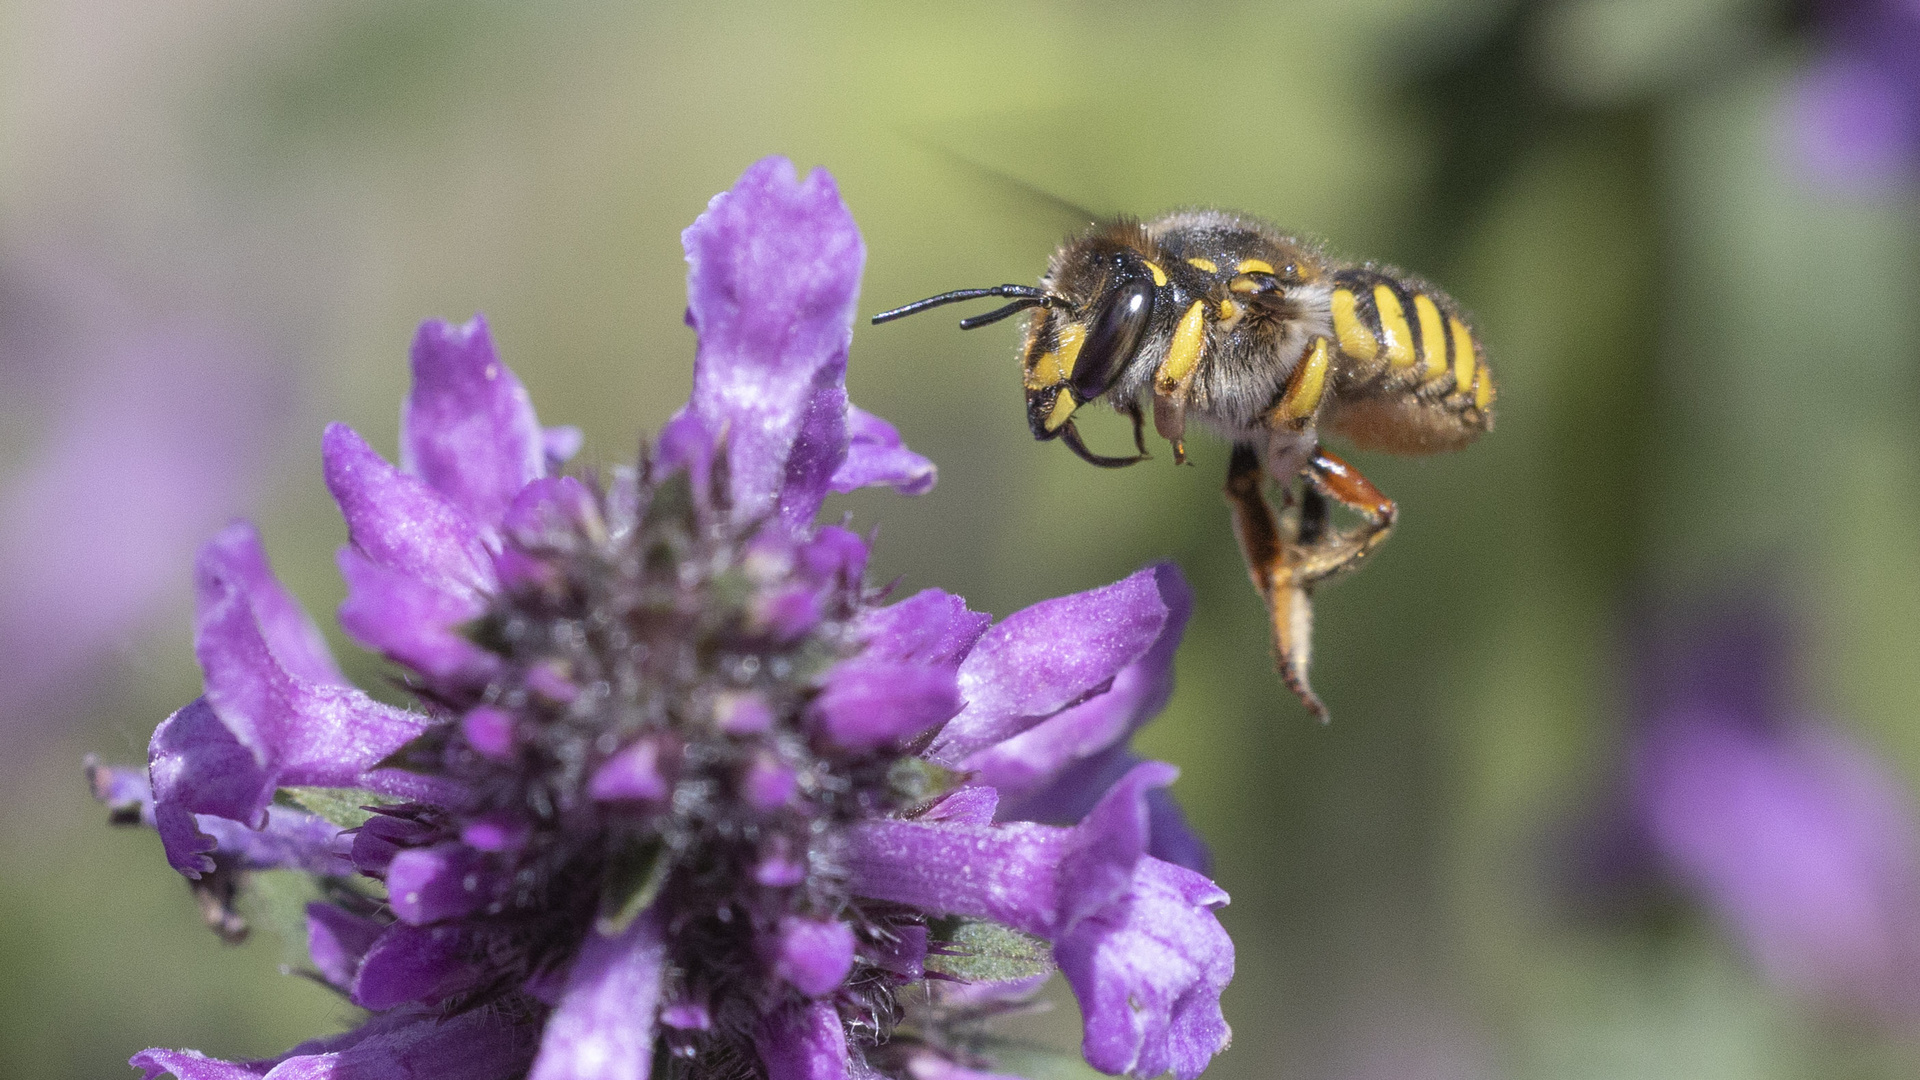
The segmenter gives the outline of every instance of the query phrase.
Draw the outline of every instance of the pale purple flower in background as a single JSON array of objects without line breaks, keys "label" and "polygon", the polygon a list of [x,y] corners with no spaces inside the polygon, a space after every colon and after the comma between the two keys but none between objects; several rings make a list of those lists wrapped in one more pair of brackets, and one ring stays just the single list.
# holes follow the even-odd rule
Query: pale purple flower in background
[{"label": "pale purple flower in background", "polygon": [[150,824],[221,930],[238,932],[228,902],[250,869],[289,865],[317,875],[330,898],[306,910],[314,972],[372,1015],[361,1027],[267,1061],[227,1063],[187,1050],[148,1050],[133,1060],[149,1076],[645,1080],[659,1065],[688,1078],[967,1080],[994,1066],[982,1021],[1026,999],[1049,968],[1060,969],[1083,1007],[1085,1059],[1109,1073],[1194,1078],[1229,1040],[1218,999],[1233,970],[1232,946],[1212,913],[1227,897],[1197,869],[1205,850],[1156,792],[1174,779],[1171,766],[1131,759],[1127,738],[1165,703],[1189,595],[1171,567],[1150,567],[1108,587],[1035,605],[998,623],[938,589],[893,602],[865,582],[866,541],[813,520],[827,493],[877,485],[924,492],[935,475],[887,423],[848,404],[843,379],[864,247],[829,177],[771,158],[753,167],[686,232],[691,323],[699,337],[693,396],[634,468],[576,477],[557,472],[567,440],[539,424],[523,386],[495,356],[484,323],[424,325],[416,339],[397,468],[341,424],[323,439],[326,479],[348,523],[342,627],[401,667],[419,711],[379,704],[345,682],[314,625],[272,575],[251,526],[234,524],[201,551],[196,647],[207,689],[154,732],[147,773],[93,766],[93,788],[120,821]]},{"label": "pale purple flower in background", "polygon": [[1794,657],[1783,619],[1767,604],[1742,601],[1649,636],[1642,660],[1640,718],[1630,751],[1627,792],[1631,826],[1666,877],[1732,933],[1770,983],[1815,1004],[1901,1023],[1920,1017],[1920,838],[1912,796],[1866,749],[1838,728],[1802,711],[1795,699]]},{"label": "pale purple flower in background", "polygon": [[1920,178],[1920,3],[1915,0],[1823,0],[1815,6],[1815,35],[1818,52],[1791,90],[1783,114],[1789,147],[1800,168],[1813,180],[1834,190],[1872,192]]},{"label": "pale purple flower in background", "polygon": [[186,592],[181,563],[205,535],[241,507],[262,466],[261,447],[288,407],[287,389],[226,333],[204,323],[143,317],[128,297],[55,258],[9,259],[12,286],[0,313],[0,376],[7,388],[6,415],[33,439],[10,447],[18,456],[0,475],[0,746],[16,745],[34,731],[49,729],[96,680],[103,654],[123,641],[170,596]]}]

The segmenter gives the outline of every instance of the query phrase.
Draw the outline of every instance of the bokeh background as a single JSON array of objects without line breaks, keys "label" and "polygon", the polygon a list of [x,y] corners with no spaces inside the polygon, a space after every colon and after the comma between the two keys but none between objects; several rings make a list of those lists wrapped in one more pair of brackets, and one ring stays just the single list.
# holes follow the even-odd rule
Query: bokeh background
[{"label": "bokeh background", "polygon": [[[267,931],[237,948],[215,942],[149,834],[111,829],[80,783],[82,755],[136,762],[155,722],[198,690],[187,631],[191,551],[232,514],[256,516],[284,579],[318,613],[341,599],[331,553],[345,538],[318,475],[319,428],[341,418],[391,453],[413,325],[481,310],[548,421],[584,427],[590,461],[620,461],[682,401],[691,381],[678,232],[753,159],[776,152],[833,170],[867,237],[866,310],[957,287],[1032,280],[1076,214],[1235,207],[1440,281],[1474,314],[1502,383],[1498,431],[1465,453],[1429,460],[1353,457],[1403,508],[1402,526],[1368,570],[1320,593],[1316,681],[1336,721],[1315,727],[1270,672],[1262,610],[1244,578],[1218,493],[1227,448],[1197,439],[1194,462],[1101,473],[1026,435],[1011,326],[960,334],[945,315],[855,330],[851,390],[941,465],[938,489],[917,501],[863,494],[839,506],[881,534],[876,575],[955,590],[996,614],[1174,558],[1198,590],[1174,703],[1142,741],[1185,771],[1175,790],[1213,844],[1240,971],[1224,1002],[1237,1039],[1211,1076],[1336,1079],[1900,1077],[1920,1072],[1920,292],[1920,7],[1911,0],[1402,0],[768,4],[8,0],[0,5],[0,1075],[115,1078],[128,1054],[154,1044],[263,1055],[350,1021],[336,998],[283,969],[300,951]],[[1072,1046],[1070,1004],[1031,1034]],[[363,685],[384,672],[329,629]],[[1089,437],[1119,448],[1125,425],[1109,417]]]}]

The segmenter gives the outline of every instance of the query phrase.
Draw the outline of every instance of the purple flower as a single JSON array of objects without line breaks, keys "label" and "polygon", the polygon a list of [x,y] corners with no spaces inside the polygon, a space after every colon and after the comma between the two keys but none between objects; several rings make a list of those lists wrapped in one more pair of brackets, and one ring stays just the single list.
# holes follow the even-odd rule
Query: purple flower
[{"label": "purple flower", "polygon": [[233,525],[200,554],[197,646],[207,690],[154,732],[148,776],[94,766],[94,789],[121,822],[146,821],[231,934],[231,897],[250,868],[294,865],[323,878],[330,899],[307,910],[314,971],[373,1015],[357,1030],[263,1062],[222,1063],[190,1051],[147,1050],[133,1064],[186,1079],[332,1076],[644,1080],[662,1052],[696,1076],[961,1078],[992,1066],[982,1022],[1019,1002],[1057,965],[1082,1002],[1087,1060],[1113,1074],[1196,1076],[1229,1041],[1218,998],[1232,971],[1232,948],[1213,912],[1227,897],[1197,870],[1205,852],[1160,793],[1175,770],[1130,758],[1127,738],[1164,704],[1189,597],[1175,570],[1153,566],[1107,588],[1039,604],[998,624],[937,589],[891,603],[865,583],[866,542],[813,520],[826,493],[879,484],[923,492],[934,473],[885,422],[848,404],[843,381],[863,245],[829,178],[771,158],[753,167],[686,232],[692,325],[700,336],[693,397],[633,468],[566,476],[523,387],[494,354],[483,322],[421,327],[396,467],[338,424],[324,436],[325,478],[348,521],[342,626],[403,668],[418,709],[383,706],[345,683],[312,624],[274,579],[249,526]]},{"label": "purple flower", "polygon": [[[260,469],[259,446],[285,406],[284,388],[233,340],[210,324],[140,318],[133,298],[55,260],[37,276],[56,284],[15,297],[0,274],[0,308],[9,308],[0,328],[0,385],[17,413],[0,409],[0,423],[45,416],[45,432],[28,455],[0,477],[0,749],[55,729],[100,657],[164,604],[192,547],[240,505]],[[39,262],[10,249],[0,255],[0,264]],[[43,395],[30,392],[36,377],[52,384]]]},{"label": "purple flower", "polygon": [[1896,1021],[1920,1016],[1920,838],[1910,797],[1879,763],[1843,733],[1796,711],[1792,698],[1789,645],[1778,616],[1761,604],[1730,606],[1655,643],[1643,668],[1643,718],[1629,760],[1628,793],[1635,827],[1666,874],[1731,930],[1769,981],[1803,998]]},{"label": "purple flower", "polygon": [[1909,0],[1828,0],[1815,8],[1823,49],[1792,91],[1786,110],[1787,131],[1794,154],[1812,178],[1828,187],[1846,190],[1871,190],[1920,176],[1920,6]]}]

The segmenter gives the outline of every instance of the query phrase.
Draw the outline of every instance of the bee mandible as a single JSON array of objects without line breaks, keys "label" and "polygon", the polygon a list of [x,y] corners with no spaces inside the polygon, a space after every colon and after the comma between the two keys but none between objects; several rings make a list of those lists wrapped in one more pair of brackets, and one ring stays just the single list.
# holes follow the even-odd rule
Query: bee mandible
[{"label": "bee mandible", "polygon": [[[1076,455],[1099,467],[1120,467],[1146,460],[1145,413],[1183,464],[1187,421],[1198,420],[1232,443],[1225,493],[1248,572],[1269,610],[1278,670],[1289,687],[1323,723],[1329,713],[1308,682],[1314,586],[1359,566],[1387,538],[1397,507],[1360,472],[1321,445],[1323,429],[1363,449],[1418,455],[1460,449],[1491,428],[1496,388],[1480,342],[1460,308],[1438,288],[1388,267],[1342,262],[1258,219],[1223,211],[1177,211],[1145,223],[1125,218],[1097,225],[1059,247],[1038,287],[1012,284],[944,293],[875,315],[876,325],[952,302],[996,297],[1011,302],[960,322],[961,329],[979,328],[1031,309],[1022,351],[1028,420],[1035,439],[1063,441]],[[1084,443],[1073,419],[1077,409],[1101,398],[1132,419],[1135,454],[1119,458],[1096,453]],[[1329,516],[1332,501],[1358,512],[1358,525],[1335,529]],[[1266,496],[1270,480],[1282,495],[1278,509]]]}]

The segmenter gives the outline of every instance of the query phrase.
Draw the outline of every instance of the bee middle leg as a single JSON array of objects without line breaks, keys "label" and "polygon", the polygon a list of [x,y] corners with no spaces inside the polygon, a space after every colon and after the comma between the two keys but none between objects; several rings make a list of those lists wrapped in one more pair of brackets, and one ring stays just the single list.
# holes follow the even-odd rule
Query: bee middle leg
[{"label": "bee middle leg", "polygon": [[1276,514],[1264,491],[1267,476],[1258,451],[1249,445],[1234,446],[1225,491],[1232,515],[1236,535],[1252,581],[1268,607],[1273,635],[1276,665],[1286,685],[1297,695],[1312,716],[1324,724],[1330,717],[1324,704],[1313,691],[1308,680],[1312,627],[1311,580],[1301,574],[1303,560],[1311,550],[1300,541],[1325,534],[1327,505],[1314,488],[1308,486],[1300,520],[1289,528]]}]

